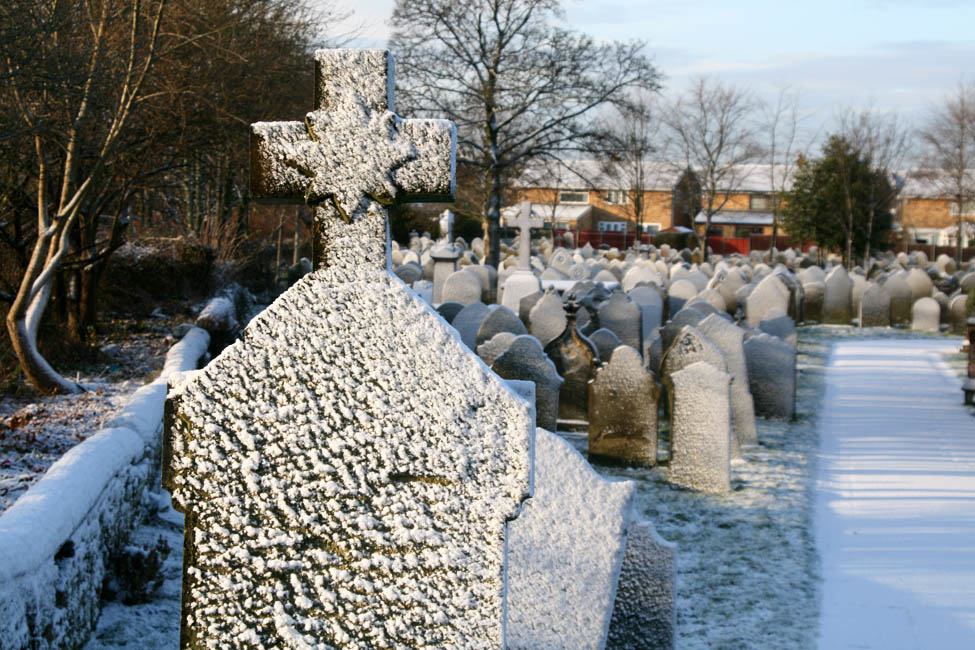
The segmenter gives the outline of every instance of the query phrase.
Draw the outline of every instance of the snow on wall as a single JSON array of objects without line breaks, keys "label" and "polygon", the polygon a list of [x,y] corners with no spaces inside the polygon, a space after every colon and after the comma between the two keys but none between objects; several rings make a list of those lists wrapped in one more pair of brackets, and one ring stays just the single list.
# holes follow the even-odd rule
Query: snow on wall
[{"label": "snow on wall", "polygon": [[242,338],[171,391],[173,419],[169,420],[164,478],[176,506],[186,511],[187,533],[183,617],[190,642],[203,646],[254,647],[440,647],[495,648],[504,646],[504,529],[531,490],[532,435],[529,408],[461,344],[455,332],[399,281],[378,267],[348,264],[325,268],[303,278],[249,324]]},{"label": "snow on wall", "polygon": [[208,333],[195,327],[170,350],[159,378],[135,392],[131,400],[106,427],[65,454],[50,470],[0,517],[0,637],[4,648],[43,648],[78,647],[91,633],[99,611],[99,596],[109,552],[123,544],[133,525],[140,519],[145,488],[156,479],[162,416],[168,375],[193,368],[208,349]]}]

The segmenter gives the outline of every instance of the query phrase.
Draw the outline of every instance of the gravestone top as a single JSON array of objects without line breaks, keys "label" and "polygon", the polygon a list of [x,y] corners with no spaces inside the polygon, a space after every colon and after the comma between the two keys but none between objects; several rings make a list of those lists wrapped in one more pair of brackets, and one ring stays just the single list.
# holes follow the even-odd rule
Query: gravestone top
[{"label": "gravestone top", "polygon": [[531,203],[527,201],[522,201],[519,206],[519,212],[517,218],[508,222],[508,225],[519,229],[519,245],[518,268],[524,270],[531,270],[531,228],[541,228],[544,224],[543,219],[533,216]]},{"label": "gravestone top", "polygon": [[316,77],[315,109],[306,115],[304,122],[258,122],[251,126],[251,192],[256,199],[284,202],[304,201],[315,208],[315,267],[336,264],[353,266],[368,263],[386,269],[386,215],[383,206],[398,202],[453,200],[455,189],[456,129],[449,120],[403,120],[393,112],[393,56],[386,50],[333,49],[315,51]]},{"label": "gravestone top", "polygon": [[453,243],[454,239],[453,233],[455,221],[455,216],[453,212],[448,209],[442,212],[439,219],[439,223],[441,238],[448,243]]}]

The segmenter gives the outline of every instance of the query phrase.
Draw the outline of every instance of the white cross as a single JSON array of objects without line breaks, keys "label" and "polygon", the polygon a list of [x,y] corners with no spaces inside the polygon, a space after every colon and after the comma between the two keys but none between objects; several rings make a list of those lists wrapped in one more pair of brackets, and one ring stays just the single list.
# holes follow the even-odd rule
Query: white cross
[{"label": "white cross", "polygon": [[523,269],[531,269],[531,228],[540,228],[545,224],[541,218],[533,217],[531,209],[531,203],[523,200],[520,204],[519,216],[514,221],[509,223],[509,225],[519,229],[519,259],[518,268]]}]

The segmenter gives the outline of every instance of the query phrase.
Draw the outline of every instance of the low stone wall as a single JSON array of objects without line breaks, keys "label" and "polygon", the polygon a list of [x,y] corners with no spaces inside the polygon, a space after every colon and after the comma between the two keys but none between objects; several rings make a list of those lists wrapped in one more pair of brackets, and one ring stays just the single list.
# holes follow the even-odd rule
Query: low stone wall
[{"label": "low stone wall", "polygon": [[159,378],[135,392],[131,400],[107,426],[65,454],[36,484],[0,517],[0,643],[5,648],[60,648],[81,646],[91,633],[99,612],[99,597],[109,555],[124,545],[134,525],[140,520],[148,504],[143,502],[146,490],[158,477],[162,417],[168,379],[171,373],[195,369],[207,350],[210,336],[201,328],[193,328],[170,350]]}]

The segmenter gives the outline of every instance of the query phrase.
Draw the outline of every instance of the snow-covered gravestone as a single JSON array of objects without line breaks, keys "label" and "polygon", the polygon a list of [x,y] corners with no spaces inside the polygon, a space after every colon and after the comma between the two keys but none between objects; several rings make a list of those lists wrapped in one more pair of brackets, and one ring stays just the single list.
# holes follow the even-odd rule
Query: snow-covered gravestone
[{"label": "snow-covered gravestone", "polygon": [[721,493],[730,491],[730,465],[732,454],[731,409],[728,395],[730,376],[709,363],[698,361],[687,366],[669,376],[672,404],[672,455],[669,478],[673,483],[704,492]]},{"label": "snow-covered gravestone", "polygon": [[502,304],[518,313],[521,299],[540,290],[541,283],[531,270],[531,228],[541,228],[544,224],[541,219],[532,216],[531,209],[531,202],[521,202],[518,218],[507,225],[519,228],[519,244],[518,267],[505,281],[502,299]]},{"label": "snow-covered gravestone", "polygon": [[386,51],[317,51],[317,106],[304,123],[255,124],[254,187],[258,194],[280,199],[303,197],[316,207],[316,271],[301,280],[250,323],[242,339],[170,392],[163,477],[177,507],[186,514],[182,634],[183,647],[503,647],[506,642],[506,527],[532,489],[532,425],[530,409],[465,348],[451,328],[389,272],[385,202],[450,197],[453,184],[453,127],[443,121],[402,121],[392,113],[392,59]]}]

